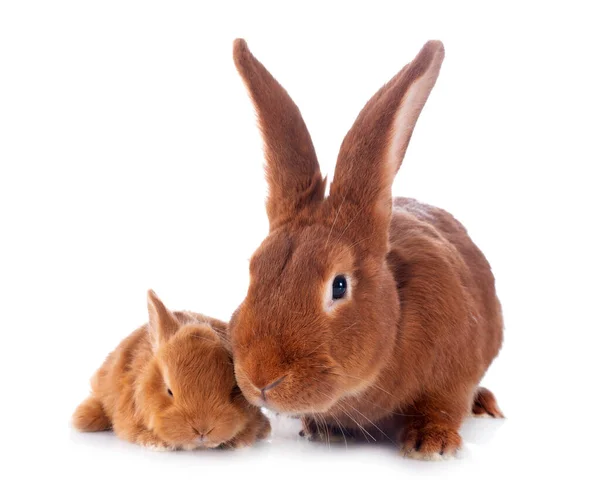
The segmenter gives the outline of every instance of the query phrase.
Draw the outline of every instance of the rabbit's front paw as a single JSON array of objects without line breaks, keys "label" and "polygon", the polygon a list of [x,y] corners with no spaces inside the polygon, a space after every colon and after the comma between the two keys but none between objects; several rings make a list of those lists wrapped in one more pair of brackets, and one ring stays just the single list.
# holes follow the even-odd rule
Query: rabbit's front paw
[{"label": "rabbit's front paw", "polygon": [[168,451],[173,451],[177,449],[163,441],[150,431],[144,431],[137,435],[137,443],[144,447],[153,451],[157,451],[161,452]]},{"label": "rabbit's front paw", "polygon": [[426,460],[440,460],[454,457],[461,446],[462,442],[461,437],[454,428],[437,423],[415,423],[417,424],[408,425],[403,432],[401,440],[403,455],[413,459]]}]

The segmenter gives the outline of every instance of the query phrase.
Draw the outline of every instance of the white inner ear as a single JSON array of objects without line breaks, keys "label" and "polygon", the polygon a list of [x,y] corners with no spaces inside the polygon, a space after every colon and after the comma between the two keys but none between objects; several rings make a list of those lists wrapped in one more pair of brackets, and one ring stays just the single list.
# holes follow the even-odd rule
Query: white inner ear
[{"label": "white inner ear", "polygon": [[[353,281],[349,275],[342,273],[335,273],[327,282],[323,295],[323,309],[327,314],[334,312],[337,308],[350,300],[352,296]],[[346,279],[347,284],[346,293],[343,298],[333,300],[333,281],[338,275],[343,275]]]},{"label": "white inner ear", "polygon": [[157,353],[158,350],[160,345],[159,334],[155,327],[151,322],[148,326],[148,332],[152,349],[153,353]]},{"label": "white inner ear", "polygon": [[388,172],[391,177],[391,182],[399,169],[404,157],[410,137],[420,113],[436,81],[443,56],[437,53],[435,58],[431,63],[426,71],[421,77],[414,81],[403,97],[395,117],[390,136],[390,143],[388,151],[387,160]]}]

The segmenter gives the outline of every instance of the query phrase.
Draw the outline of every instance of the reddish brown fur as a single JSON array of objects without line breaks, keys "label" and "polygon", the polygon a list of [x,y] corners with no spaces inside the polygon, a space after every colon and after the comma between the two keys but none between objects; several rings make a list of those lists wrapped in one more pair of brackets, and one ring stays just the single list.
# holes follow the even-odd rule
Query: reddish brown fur
[{"label": "reddish brown fur", "polygon": [[[243,39],[234,44],[234,60],[254,102],[265,143],[269,197],[267,204],[271,232],[251,259],[248,295],[230,320],[236,376],[241,389],[250,401],[286,413],[303,415],[305,429],[317,428],[319,419],[350,432],[359,429],[367,439],[379,439],[378,431],[395,433],[407,455],[427,459],[455,453],[462,443],[458,431],[462,421],[479,403],[497,417],[501,415],[490,392],[476,389],[480,380],[498,352],[502,341],[502,317],[489,264],[458,221],[445,211],[407,199],[391,197],[391,185],[401,163],[414,126],[438,74],[445,53],[441,42],[428,42],[412,63],[406,66],[368,102],[342,144],[329,197],[324,199],[324,187],[312,144],[300,113],[286,92],[249,51]],[[331,312],[325,312],[322,296],[337,273],[350,277],[352,293]],[[278,385],[262,394],[261,389],[279,379]]]},{"label": "reddish brown fur", "polygon": [[[127,337],[108,357],[92,379],[92,393],[77,409],[73,417],[73,426],[82,431],[97,431],[112,428],[119,437],[132,442],[159,449],[190,449],[223,445],[234,447],[248,445],[270,433],[270,424],[259,409],[251,405],[243,398],[235,381],[225,323],[193,312],[169,312],[153,292],[149,290],[148,299],[150,321]],[[205,434],[205,440],[199,441],[200,434]],[[173,397],[167,392],[170,387]]]},{"label": "reddish brown fur", "polygon": [[505,418],[498,406],[495,398],[492,392],[485,388],[481,387],[477,390],[472,409],[473,416],[488,416],[494,418]]}]

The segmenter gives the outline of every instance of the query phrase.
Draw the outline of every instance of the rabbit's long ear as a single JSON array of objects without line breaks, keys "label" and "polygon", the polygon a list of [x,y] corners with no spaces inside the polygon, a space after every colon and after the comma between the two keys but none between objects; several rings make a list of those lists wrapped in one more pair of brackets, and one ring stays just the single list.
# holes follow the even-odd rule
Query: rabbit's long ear
[{"label": "rabbit's long ear", "polygon": [[266,163],[266,175],[269,187],[269,193],[266,207],[271,230],[292,217],[310,205],[323,199],[325,186],[310,135],[298,108],[284,89],[252,54],[244,40],[238,38],[234,43],[233,57],[237,69],[244,81],[255,107],[264,143],[264,151]]},{"label": "rabbit's long ear", "polygon": [[169,311],[158,297],[153,290],[149,290],[147,294],[147,299],[149,318],[149,329],[148,329],[153,350],[156,351],[158,347],[169,339],[179,329],[180,325],[173,313]]},{"label": "rabbit's long ear", "polygon": [[334,205],[355,206],[358,217],[364,216],[362,226],[379,231],[386,244],[392,205],[391,187],[395,176],[400,167],[418,117],[436,81],[444,56],[444,45],[438,41],[428,41],[414,60],[406,66],[371,98],[364,107],[342,143],[330,192],[330,198]]}]

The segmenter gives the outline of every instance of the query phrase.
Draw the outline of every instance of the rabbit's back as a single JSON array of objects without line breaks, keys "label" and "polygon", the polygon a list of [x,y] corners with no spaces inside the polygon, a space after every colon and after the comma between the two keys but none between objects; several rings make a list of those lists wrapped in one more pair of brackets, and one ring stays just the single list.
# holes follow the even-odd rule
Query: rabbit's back
[{"label": "rabbit's back", "polygon": [[[403,328],[409,328],[421,320],[414,333],[437,334],[429,338],[434,344],[433,349],[440,348],[440,355],[449,363],[454,358],[472,357],[473,375],[481,377],[501,347],[503,325],[501,307],[496,294],[494,277],[487,259],[471,239],[463,225],[449,213],[439,208],[427,205],[410,198],[395,198],[390,233],[390,253],[387,259],[397,281],[403,314],[408,313],[408,317],[403,317]],[[432,358],[437,364],[439,356],[434,354]]]}]

